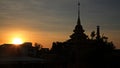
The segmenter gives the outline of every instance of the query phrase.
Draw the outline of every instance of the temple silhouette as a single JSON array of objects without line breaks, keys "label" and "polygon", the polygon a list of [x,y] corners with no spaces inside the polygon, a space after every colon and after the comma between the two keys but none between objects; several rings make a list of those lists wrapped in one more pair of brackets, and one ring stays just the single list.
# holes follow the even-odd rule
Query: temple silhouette
[{"label": "temple silhouette", "polygon": [[101,35],[100,30],[100,26],[97,26],[96,31],[92,31],[89,38],[84,32],[86,31],[83,28],[82,24],[81,26],[80,13],[80,3],[78,3],[78,16],[77,23],[73,31],[73,34],[71,34],[69,39],[63,42],[53,42],[52,47],[50,50],[47,48],[42,48],[41,45],[36,43],[33,47],[31,42],[27,42],[16,47],[14,44],[4,44],[0,46],[0,67],[5,68],[28,68],[26,67],[33,68],[120,68],[120,51],[119,49],[115,49],[115,47],[113,43],[108,41],[108,37],[104,36]]},{"label": "temple silhouette", "polygon": [[[95,31],[91,32],[91,38],[88,37],[84,32],[84,30],[81,24],[80,17],[80,3],[78,3],[78,15],[77,24],[74,29],[72,35],[70,35],[70,39],[66,40],[68,41],[62,42],[54,42],[52,47],[51,51],[53,54],[57,54],[59,59],[60,60],[58,61],[65,60],[63,61],[67,63],[70,64],[70,68],[101,68],[112,67],[108,65],[110,64],[106,64],[109,63],[112,58],[111,59],[112,51],[113,51],[115,47],[112,42],[108,42],[107,39],[109,39],[105,36],[101,36],[100,31],[100,26],[97,26],[97,29],[95,33]],[[108,58],[110,59],[107,59]]]}]

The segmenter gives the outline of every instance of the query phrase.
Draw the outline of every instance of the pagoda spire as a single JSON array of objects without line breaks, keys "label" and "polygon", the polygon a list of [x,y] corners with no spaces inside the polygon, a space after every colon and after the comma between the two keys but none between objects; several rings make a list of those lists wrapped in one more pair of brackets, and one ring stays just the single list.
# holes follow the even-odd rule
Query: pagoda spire
[{"label": "pagoda spire", "polygon": [[78,16],[77,25],[80,25],[81,24],[80,17],[80,2],[78,0]]},{"label": "pagoda spire", "polygon": [[80,39],[78,40],[87,39],[87,37],[84,33],[84,30],[81,24],[80,17],[80,2],[78,0],[78,14],[77,25],[76,25],[74,30],[73,31],[74,33],[69,37],[74,40],[74,39],[78,39],[76,40]]}]

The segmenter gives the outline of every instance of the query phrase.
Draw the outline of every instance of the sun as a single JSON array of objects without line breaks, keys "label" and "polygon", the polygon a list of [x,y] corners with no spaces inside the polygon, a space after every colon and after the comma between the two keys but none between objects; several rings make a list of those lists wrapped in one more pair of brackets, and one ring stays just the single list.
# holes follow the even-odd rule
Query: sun
[{"label": "sun", "polygon": [[12,41],[13,44],[22,44],[23,42],[21,38],[14,38]]}]

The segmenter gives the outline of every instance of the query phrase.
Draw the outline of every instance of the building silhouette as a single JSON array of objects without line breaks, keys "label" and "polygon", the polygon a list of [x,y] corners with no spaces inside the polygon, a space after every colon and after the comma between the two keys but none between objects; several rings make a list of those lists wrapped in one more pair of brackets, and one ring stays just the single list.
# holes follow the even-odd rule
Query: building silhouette
[{"label": "building silhouette", "polygon": [[[51,52],[52,54],[56,54],[58,56],[56,61],[59,62],[66,63],[66,65],[69,65],[65,67],[72,68],[104,68],[112,66],[107,62],[113,62],[111,61],[112,57],[112,52],[115,48],[115,47],[112,42],[108,42],[107,39],[109,39],[105,36],[101,36],[100,31],[100,26],[97,26],[97,28],[96,33],[94,30],[91,34],[91,40],[84,32],[84,30],[81,24],[80,17],[80,3],[78,3],[78,16],[77,23],[73,31],[73,33],[74,34],[70,35],[70,39],[67,40],[63,42],[53,42],[52,49],[51,47]],[[106,58],[111,57],[108,59]]]}]

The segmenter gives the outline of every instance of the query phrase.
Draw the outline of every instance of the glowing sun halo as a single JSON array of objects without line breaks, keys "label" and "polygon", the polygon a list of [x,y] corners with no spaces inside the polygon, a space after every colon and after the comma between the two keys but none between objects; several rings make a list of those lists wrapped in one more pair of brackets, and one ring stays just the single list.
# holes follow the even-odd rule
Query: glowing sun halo
[{"label": "glowing sun halo", "polygon": [[14,38],[12,41],[13,44],[22,44],[23,42],[21,38]]}]

